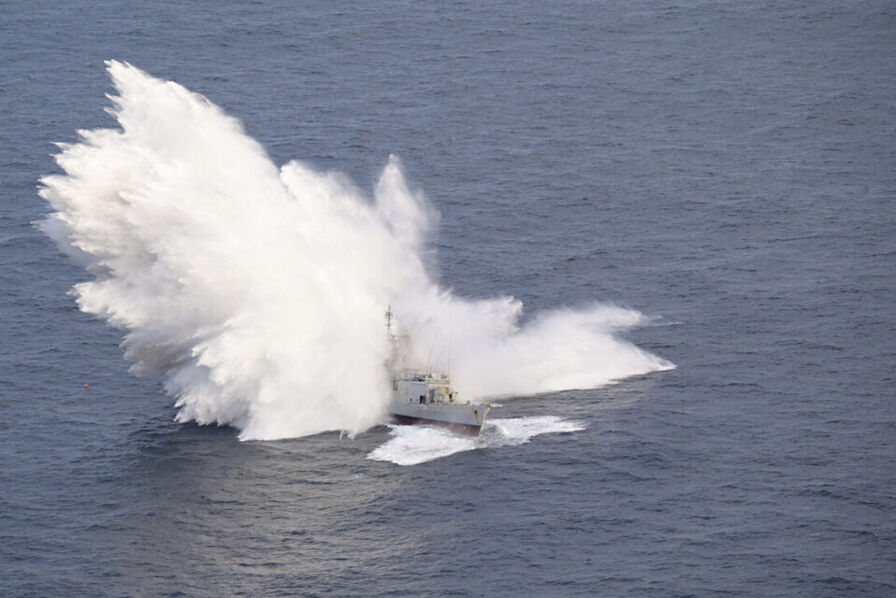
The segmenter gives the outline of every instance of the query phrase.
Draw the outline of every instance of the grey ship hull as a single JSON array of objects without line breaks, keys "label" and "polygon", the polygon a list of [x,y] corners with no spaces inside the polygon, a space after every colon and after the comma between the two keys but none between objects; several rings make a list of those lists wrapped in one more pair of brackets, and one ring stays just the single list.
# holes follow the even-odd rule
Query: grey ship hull
[{"label": "grey ship hull", "polygon": [[402,401],[394,398],[390,406],[390,415],[397,423],[408,424],[434,425],[448,428],[455,432],[469,435],[478,436],[484,424],[490,407],[486,404],[458,403],[417,403],[409,401]]}]

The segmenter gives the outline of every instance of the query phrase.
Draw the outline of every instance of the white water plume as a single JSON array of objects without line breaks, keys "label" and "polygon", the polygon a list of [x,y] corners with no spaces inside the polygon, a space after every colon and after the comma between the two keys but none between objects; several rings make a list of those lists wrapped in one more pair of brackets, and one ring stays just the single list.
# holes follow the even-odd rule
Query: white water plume
[{"label": "white water plume", "polygon": [[243,131],[241,124],[204,98],[175,83],[157,80],[127,63],[107,62],[116,90],[111,111],[120,128],[81,131],[78,144],[61,144],[56,160],[65,174],[43,177],[41,194],[55,210],[41,228],[84,265],[94,278],[72,288],[80,309],[127,331],[122,345],[135,373],[163,372],[167,391],[176,398],[179,421],[236,425],[242,439],[273,439],[341,429],[354,434],[382,421],[388,399],[387,343],[382,312],[391,304],[411,342],[411,356],[423,365],[428,350],[450,338],[455,387],[468,398],[597,386],[626,376],[672,367],[668,363],[612,336],[614,332],[639,323],[639,313],[609,306],[551,312],[520,328],[521,303],[510,298],[472,301],[456,297],[432,282],[421,259],[432,216],[422,196],[408,189],[396,158],[390,157],[370,200],[337,172],[322,173],[294,160],[278,170],[261,146]]}]

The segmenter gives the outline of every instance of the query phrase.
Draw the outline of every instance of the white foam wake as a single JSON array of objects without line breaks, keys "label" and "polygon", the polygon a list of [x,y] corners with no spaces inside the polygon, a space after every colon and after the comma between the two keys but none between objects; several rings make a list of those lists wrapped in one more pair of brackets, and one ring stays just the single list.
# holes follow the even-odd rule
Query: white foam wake
[{"label": "white foam wake", "polygon": [[118,95],[110,96],[118,128],[80,131],[80,142],[61,146],[56,159],[64,174],[43,177],[41,194],[55,210],[41,227],[94,276],[72,290],[81,309],[125,330],[123,347],[135,373],[163,372],[167,391],[176,398],[179,420],[234,425],[243,439],[275,439],[339,429],[355,434],[382,420],[389,394],[383,312],[391,303],[400,328],[410,335],[411,364],[439,367],[432,355],[451,355],[454,384],[467,399],[596,386],[631,375],[673,367],[669,363],[614,336],[644,320],[638,312],[600,304],[542,314],[521,328],[522,303],[510,297],[481,300],[461,299],[433,283],[421,259],[434,219],[421,193],[409,189],[396,158],[390,158],[370,197],[337,172],[320,172],[295,160],[278,169],[238,122],[203,97],[175,83],[161,81],[125,63],[111,61],[107,65]]},{"label": "white foam wake", "polygon": [[369,453],[368,459],[391,462],[403,466],[419,464],[460,452],[469,451],[483,448],[525,444],[533,437],[542,434],[575,432],[585,429],[585,425],[577,421],[564,419],[554,416],[541,416],[505,419],[496,419],[488,422],[480,437],[461,436],[442,428],[419,426],[390,426],[390,439]]}]

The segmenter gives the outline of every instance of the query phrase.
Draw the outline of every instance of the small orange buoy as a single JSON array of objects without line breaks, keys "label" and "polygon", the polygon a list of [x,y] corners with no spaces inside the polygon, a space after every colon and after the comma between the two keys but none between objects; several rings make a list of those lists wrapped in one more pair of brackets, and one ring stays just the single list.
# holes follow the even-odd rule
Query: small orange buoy
[{"label": "small orange buoy", "polygon": [[89,385],[88,387],[88,384],[85,383],[83,386],[83,388],[88,389]]}]

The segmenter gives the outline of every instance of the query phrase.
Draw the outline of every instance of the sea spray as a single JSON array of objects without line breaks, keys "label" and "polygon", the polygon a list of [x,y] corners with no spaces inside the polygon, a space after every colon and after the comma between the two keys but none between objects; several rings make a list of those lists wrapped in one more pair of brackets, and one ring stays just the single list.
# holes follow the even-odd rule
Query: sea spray
[{"label": "sea spray", "polygon": [[157,80],[127,63],[107,62],[116,91],[110,111],[120,127],[79,132],[80,142],[61,145],[56,159],[64,174],[43,177],[40,194],[55,210],[41,227],[94,276],[73,288],[79,308],[127,331],[122,345],[135,373],[163,372],[166,390],[177,399],[178,420],[234,425],[243,439],[269,439],[306,435],[328,430],[361,431],[383,420],[389,393],[383,313],[390,303],[409,342],[409,359],[420,366],[433,365],[433,348],[450,342],[451,370],[457,388],[468,398],[596,386],[630,375],[668,368],[672,365],[613,336],[643,320],[639,313],[606,305],[544,313],[520,328],[521,302],[509,297],[486,300],[460,299],[432,282],[422,259],[434,217],[421,194],[408,189],[398,160],[391,156],[370,199],[339,173],[318,171],[295,160],[278,170],[261,146],[244,132],[241,124],[203,97],[175,83]]}]

